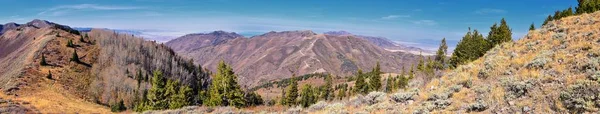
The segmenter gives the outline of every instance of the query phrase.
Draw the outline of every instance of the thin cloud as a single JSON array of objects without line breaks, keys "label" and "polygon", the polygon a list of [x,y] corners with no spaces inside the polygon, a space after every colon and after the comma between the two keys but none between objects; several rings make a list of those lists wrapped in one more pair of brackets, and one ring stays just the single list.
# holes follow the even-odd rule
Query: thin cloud
[{"label": "thin cloud", "polygon": [[483,9],[479,9],[474,12],[477,14],[502,14],[507,12],[507,11],[500,9],[493,9],[489,8],[485,8]]},{"label": "thin cloud", "polygon": [[419,20],[417,21],[413,21],[414,24],[422,25],[426,25],[430,26],[437,25],[437,22],[433,20]]},{"label": "thin cloud", "polygon": [[381,17],[381,19],[388,20],[399,18],[403,18],[410,17],[410,15],[387,15],[389,16]]},{"label": "thin cloud", "polygon": [[143,9],[143,7],[127,6],[109,6],[93,4],[79,4],[75,5],[68,5],[56,6],[49,9],[45,11],[38,13],[38,15],[43,15],[58,16],[62,15],[75,11],[90,10],[94,11],[95,10],[128,10]]}]

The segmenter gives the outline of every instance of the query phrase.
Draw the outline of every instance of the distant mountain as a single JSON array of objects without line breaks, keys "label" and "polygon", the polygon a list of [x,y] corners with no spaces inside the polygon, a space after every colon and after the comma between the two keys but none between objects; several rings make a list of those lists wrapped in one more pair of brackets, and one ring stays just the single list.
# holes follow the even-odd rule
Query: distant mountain
[{"label": "distant mountain", "polygon": [[244,38],[244,36],[234,33],[236,32],[215,31],[214,32],[208,33],[198,33],[185,35],[167,42],[166,45],[170,46],[172,49],[177,50],[192,51],[190,50],[209,46],[213,46],[222,43],[227,40],[238,38]]},{"label": "distant mountain", "polygon": [[347,36],[353,36],[355,37],[364,39],[386,50],[393,52],[405,52],[414,54],[433,55],[435,51],[429,50],[427,50],[415,47],[407,46],[394,42],[386,38],[382,37],[367,36],[361,35],[355,35],[351,33],[344,31],[331,31],[323,33],[328,35]]},{"label": "distant mountain", "polygon": [[306,30],[304,31],[296,31],[270,32],[248,38],[242,37],[234,33],[220,31],[204,34],[189,34],[167,42],[166,45],[173,48],[175,52],[186,57],[191,58],[204,67],[214,71],[217,64],[221,59],[232,65],[242,84],[251,87],[267,81],[288,78],[292,76],[292,72],[298,76],[305,74],[323,72],[332,73],[339,76],[350,76],[359,69],[368,70],[375,66],[377,62],[381,63],[384,72],[400,72],[402,67],[409,68],[409,65],[415,62],[417,56],[413,54],[399,52],[397,53],[391,52],[370,43],[367,40],[353,36],[343,36],[335,35],[317,34],[311,31]]}]

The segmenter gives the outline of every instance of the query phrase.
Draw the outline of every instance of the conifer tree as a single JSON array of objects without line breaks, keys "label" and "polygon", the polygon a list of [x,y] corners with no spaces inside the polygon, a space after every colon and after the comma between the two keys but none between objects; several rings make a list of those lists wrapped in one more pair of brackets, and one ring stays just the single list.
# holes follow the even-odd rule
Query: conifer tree
[{"label": "conifer tree", "polygon": [[72,52],[72,56],[70,60],[71,61],[76,62],[80,62],[79,59],[78,55],[76,50],[74,50],[73,54]]},{"label": "conifer tree", "polygon": [[[489,40],[491,48],[502,43],[512,41],[512,33],[510,28],[507,24],[506,20],[503,17],[501,20],[500,26],[498,26],[495,24],[492,26],[487,39]],[[485,51],[487,51],[486,49]]]},{"label": "conifer tree", "polygon": [[446,39],[444,38],[443,38],[438,49],[436,53],[435,59],[435,63],[436,63],[434,67],[434,68],[439,70],[444,69],[446,63],[446,59],[447,49],[448,47],[446,43]]},{"label": "conifer tree", "polygon": [[[455,67],[461,64],[472,61],[484,55],[490,48],[489,44],[477,30],[471,31],[469,28],[469,30],[462,39],[457,45],[450,59],[449,65],[452,67]],[[497,41],[501,41],[503,40],[499,40]]]},{"label": "conifer tree", "polygon": [[293,74],[292,78],[291,78],[288,86],[286,90],[285,102],[287,106],[293,106],[297,104],[297,99],[299,95],[298,92],[298,84],[296,80],[295,79],[295,74]]},{"label": "conifer tree", "polygon": [[420,71],[424,71],[425,66],[424,62],[424,58],[421,53],[420,55],[419,53],[419,60],[417,66],[417,70]]},{"label": "conifer tree", "polygon": [[51,79],[52,79],[52,74],[49,70],[48,76],[47,74],[46,78]]},{"label": "conifer tree", "polygon": [[81,34],[79,40],[81,42],[85,42],[84,39],[84,38]]},{"label": "conifer tree", "polygon": [[126,108],[124,104],[123,100],[120,100],[120,101],[112,105],[111,106],[111,112],[120,112],[124,110],[126,110]]},{"label": "conifer tree", "polygon": [[66,44],[67,47],[72,47],[73,49],[74,45],[73,42],[70,38],[67,42],[67,46]]},{"label": "conifer tree", "polygon": [[44,66],[48,65],[48,64],[45,57],[43,53],[42,52],[40,63],[40,65]]},{"label": "conifer tree", "polygon": [[348,85],[347,84],[343,84],[340,90],[338,90],[337,96],[339,100],[344,99],[342,98],[346,97],[346,92],[348,89]]},{"label": "conifer tree", "polygon": [[190,105],[191,103],[190,104],[191,98],[190,100],[192,93],[192,88],[191,88],[187,86],[182,86],[184,87],[179,87],[179,90],[174,94],[169,97],[171,97],[169,101],[169,109],[175,109],[180,108],[184,106]]},{"label": "conifer tree", "polygon": [[384,80],[386,80],[386,82],[385,91],[389,93],[390,92],[392,92],[394,88],[393,85],[394,85],[393,80],[390,75],[389,77],[388,75],[388,78]]},{"label": "conifer tree", "polygon": [[208,101],[208,105],[211,106],[231,106],[240,107],[245,106],[244,94],[237,82],[237,77],[233,71],[234,70],[223,61],[220,61],[217,69],[218,73],[214,76],[210,90],[210,97]]},{"label": "conifer tree", "polygon": [[166,80],[163,76],[162,72],[158,70],[154,70],[156,71],[153,71],[152,84],[152,86],[149,90],[147,95],[148,103],[148,110],[159,110],[166,109],[168,104],[165,94],[166,90],[165,87],[166,85],[165,80]]},{"label": "conifer tree", "polygon": [[314,94],[312,86],[311,86],[308,84],[307,84],[303,86],[302,89],[300,97],[301,97],[300,100],[300,105],[304,107],[306,107],[310,106],[310,105],[315,103],[316,99],[315,95]]},{"label": "conifer tree", "polygon": [[365,78],[363,72],[362,74],[362,70],[359,69],[357,74],[357,78],[355,83],[354,88],[355,93],[359,93],[363,94],[367,93],[368,89],[367,83],[365,82]]},{"label": "conifer tree", "polygon": [[381,77],[380,75],[382,74],[380,66],[380,64],[381,63],[377,62],[375,67],[372,70],[370,74],[371,74],[369,81],[370,92],[371,91],[376,91],[380,90],[382,85],[381,81]]},{"label": "conifer tree", "polygon": [[333,83],[332,80],[333,82],[332,76],[333,75],[329,74],[325,77],[325,82],[327,83],[323,86],[324,90],[321,98],[323,98],[325,100],[332,100],[334,97],[334,91],[332,87]]},{"label": "conifer tree", "polygon": [[253,92],[252,92],[248,94],[246,94],[245,98],[247,102],[247,106],[255,106],[262,105],[264,102],[260,95]]},{"label": "conifer tree", "polygon": [[545,25],[549,22],[553,20],[551,15],[548,15],[548,16],[544,21],[542,25]]},{"label": "conifer tree", "polygon": [[534,23],[533,22],[530,26],[529,30],[531,31],[536,29],[535,28]]}]

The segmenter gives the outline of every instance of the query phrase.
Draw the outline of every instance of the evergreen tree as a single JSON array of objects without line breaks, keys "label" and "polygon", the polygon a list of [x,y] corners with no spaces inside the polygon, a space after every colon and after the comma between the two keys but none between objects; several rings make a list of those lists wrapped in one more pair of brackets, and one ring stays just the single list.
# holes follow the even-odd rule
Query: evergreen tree
[{"label": "evergreen tree", "polygon": [[316,99],[316,96],[314,94],[312,86],[311,86],[308,84],[307,84],[302,87],[300,102],[299,102],[301,106],[306,107],[310,106],[310,105],[315,103]]},{"label": "evergreen tree", "polygon": [[247,105],[250,106],[256,106],[264,104],[264,102],[261,96],[260,95],[253,92],[252,92],[248,94],[246,94],[245,98],[247,102]]},{"label": "evergreen tree", "polygon": [[72,40],[70,38],[67,42],[67,46],[66,44],[67,47],[72,47],[73,49],[74,45],[74,44]]},{"label": "evergreen tree", "polygon": [[348,89],[348,85],[346,84],[344,84],[342,85],[340,90],[338,90],[337,96],[339,100],[342,100],[345,96],[346,98],[346,92]]},{"label": "evergreen tree", "polygon": [[169,106],[167,107],[170,109],[174,109],[171,107],[178,107],[179,104],[176,103],[175,100],[177,96],[178,93],[177,92],[179,88],[179,86],[178,88],[179,82],[177,81],[175,81],[168,79],[166,84],[165,87],[165,92],[164,96],[165,96]]},{"label": "evergreen tree", "polygon": [[371,74],[369,81],[370,92],[371,91],[376,91],[380,90],[382,85],[381,81],[381,77],[380,75],[382,74],[380,66],[380,64],[381,63],[377,62],[375,67],[372,70],[370,74]]},{"label": "evergreen tree", "polygon": [[472,61],[482,56],[486,53],[486,51],[490,49],[490,47],[488,43],[483,37],[477,30],[471,31],[470,28],[467,33],[457,45],[450,59],[449,65],[452,67],[455,67],[461,64]]},{"label": "evergreen tree", "polygon": [[72,56],[70,60],[71,61],[76,62],[80,62],[79,59],[79,58],[77,53],[75,49],[73,53],[72,52]]},{"label": "evergreen tree", "polygon": [[322,98],[325,100],[332,100],[334,97],[334,91],[332,87],[333,83],[332,80],[333,82],[332,76],[333,75],[329,74],[325,77],[325,82],[327,83],[323,86],[324,90],[323,91]]},{"label": "evergreen tree", "polygon": [[423,58],[422,54],[419,54],[419,60],[417,66],[417,70],[420,71],[424,71],[425,64],[424,63],[424,56]]},{"label": "evergreen tree", "polygon": [[43,53],[42,52],[40,63],[40,65],[44,66],[48,65],[48,62],[47,64],[46,59]]},{"label": "evergreen tree", "polygon": [[552,16],[550,15],[548,15],[548,16],[544,21],[542,25],[545,25],[549,22],[553,20]]},{"label": "evergreen tree", "polygon": [[234,70],[223,61],[220,61],[217,69],[218,73],[214,76],[210,90],[210,97],[208,101],[208,105],[211,106],[231,106],[240,107],[245,106],[244,94],[237,82],[237,77],[233,71]]},{"label": "evergreen tree", "polygon": [[84,38],[81,34],[79,40],[81,42],[85,42],[84,39]]},{"label": "evergreen tree", "polygon": [[142,74],[141,69],[136,70],[138,71],[136,75],[137,85],[138,83],[138,89],[140,86],[141,82],[143,79],[143,78]]},{"label": "evergreen tree", "polygon": [[435,69],[442,70],[440,69],[444,69],[446,62],[447,49],[448,47],[446,43],[446,39],[444,38],[443,38],[438,49],[436,53],[435,60],[436,64],[435,65]]},{"label": "evergreen tree", "polygon": [[529,30],[531,31],[535,30],[535,27],[533,22],[530,26]]},{"label": "evergreen tree", "polygon": [[49,70],[48,76],[47,74],[46,78],[51,79],[52,79],[52,74]]},{"label": "evergreen tree", "polygon": [[[491,47],[493,47],[502,43],[512,41],[512,33],[510,28],[507,24],[506,20],[503,18],[502,17],[500,26],[498,26],[495,24],[492,26],[487,38],[489,41]],[[487,51],[486,49],[485,51]]]},{"label": "evergreen tree", "polygon": [[124,104],[123,100],[120,100],[120,101],[112,105],[111,106],[111,111],[114,112],[120,112],[126,110],[126,108]]},{"label": "evergreen tree", "polygon": [[290,80],[289,84],[286,91],[285,102],[287,106],[292,106],[297,104],[297,99],[299,95],[298,94],[298,84],[296,80],[295,79],[295,73]]},{"label": "evergreen tree", "polygon": [[386,80],[385,92],[389,92],[388,93],[392,92],[394,88],[393,85],[394,85],[393,80],[390,75],[389,77],[388,75],[388,78],[384,80]]},{"label": "evergreen tree", "polygon": [[368,90],[368,87],[366,81],[365,83],[365,78],[363,72],[362,74],[362,70],[359,69],[357,74],[357,78],[355,82],[354,89],[355,93],[357,93],[366,94]]},{"label": "evergreen tree", "polygon": [[153,70],[152,85],[147,95],[148,103],[148,110],[159,110],[166,109],[168,104],[165,94],[166,91],[165,86],[166,86],[165,81],[166,80],[163,76],[162,72],[157,70],[155,70],[154,72]]},{"label": "evergreen tree", "polygon": [[190,99],[192,95],[192,88],[191,88],[187,86],[182,86],[184,87],[179,87],[179,90],[174,94],[169,97],[171,97],[169,101],[169,109],[175,109],[180,108],[184,106],[187,106],[191,104],[191,99]]}]

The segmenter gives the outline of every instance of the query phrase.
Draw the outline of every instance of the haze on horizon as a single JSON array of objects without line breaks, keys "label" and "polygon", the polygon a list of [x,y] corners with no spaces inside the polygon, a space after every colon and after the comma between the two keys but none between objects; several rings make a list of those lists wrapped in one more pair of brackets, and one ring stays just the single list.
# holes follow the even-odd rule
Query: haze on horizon
[{"label": "haze on horizon", "polygon": [[247,36],[257,35],[271,31],[310,30],[318,33],[343,30],[355,34],[373,36],[381,36],[406,45],[419,47],[427,49],[436,49],[441,38],[447,38],[451,50],[455,45],[469,28],[477,29],[486,35],[491,25],[505,17],[513,31],[513,38],[520,38],[527,33],[528,26],[533,22],[538,27],[548,14],[552,14],[555,10],[578,5],[576,0],[529,0],[525,1],[517,0],[498,1],[484,0],[470,1],[464,0],[458,1],[436,0],[405,0],[401,1],[391,0],[362,1],[356,0],[337,1],[333,0],[324,1],[318,0],[287,1],[265,0],[258,1],[242,0],[142,0],[123,1],[115,0],[94,1],[84,0],[67,1],[57,0],[31,0],[27,1],[17,0],[7,0],[2,2],[9,5],[0,8],[5,12],[0,15],[0,23],[6,23],[10,22],[23,23],[36,19],[42,19],[75,27],[83,27],[104,28],[128,30],[142,30],[151,34],[167,37],[161,41],[191,33],[208,32],[219,30],[234,32]]}]

